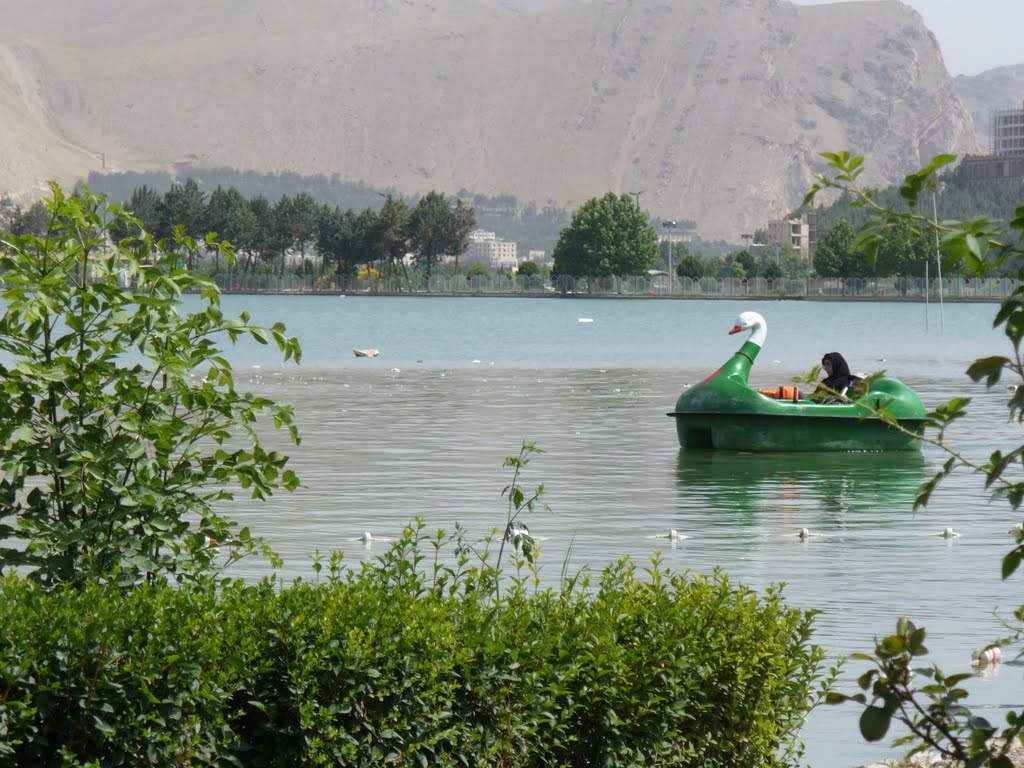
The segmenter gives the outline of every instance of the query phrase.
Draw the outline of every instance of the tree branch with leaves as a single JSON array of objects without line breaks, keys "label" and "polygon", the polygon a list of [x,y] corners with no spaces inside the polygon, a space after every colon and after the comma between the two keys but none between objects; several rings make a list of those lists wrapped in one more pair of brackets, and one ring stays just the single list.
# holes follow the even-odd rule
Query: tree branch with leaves
[{"label": "tree branch with leaves", "polygon": [[[859,729],[867,741],[884,739],[893,720],[904,724],[910,732],[895,743],[912,745],[911,753],[934,749],[944,758],[972,768],[1013,768],[1008,750],[1023,739],[1024,711],[1009,710],[1002,729],[970,710],[963,701],[969,696],[963,684],[974,672],[946,675],[935,665],[915,666],[926,653],[925,629],[900,616],[894,633],[877,642],[873,653],[852,656],[873,666],[857,680],[862,693],[850,695],[832,691],[826,700],[830,703],[857,702],[863,706]],[[940,183],[939,171],[955,162],[955,155],[938,155],[925,167],[907,176],[898,189],[903,207],[880,205],[873,191],[859,184],[864,158],[844,152],[822,154],[830,171],[817,175],[803,203],[810,204],[825,190],[839,190],[851,196],[854,204],[868,214],[851,247],[862,250],[872,270],[890,233],[899,229],[917,238],[930,237],[936,242],[948,267],[961,266],[974,276],[983,277],[1024,257],[1024,206],[1018,207],[1009,225],[1009,243],[999,239],[1000,228],[983,216],[964,221],[933,219],[922,205],[924,195]],[[1007,502],[1014,513],[1019,513],[1024,497],[1024,483],[1006,475],[1010,468],[1024,466],[1024,444],[995,452],[985,460],[972,460],[946,442],[946,429],[957,420],[968,417],[969,398],[958,397],[930,412],[926,426],[936,436],[924,438],[950,455],[938,473],[919,488],[913,509],[924,508],[945,477],[961,468],[979,473],[984,478],[983,489],[992,499]],[[1024,268],[1018,268],[1016,289],[999,306],[992,327],[1002,329],[1012,347],[1012,354],[977,359],[966,372],[974,382],[984,381],[990,389],[1006,375],[1024,381],[1020,347],[1024,337]],[[1024,604],[1003,621],[1009,634],[986,645],[981,654],[1020,643],[1024,636]],[[1024,559],[1024,526],[1015,528],[1015,545],[1002,557],[1002,579],[1013,577]],[[1024,386],[1018,386],[1008,403],[1011,419],[1024,422]]]}]

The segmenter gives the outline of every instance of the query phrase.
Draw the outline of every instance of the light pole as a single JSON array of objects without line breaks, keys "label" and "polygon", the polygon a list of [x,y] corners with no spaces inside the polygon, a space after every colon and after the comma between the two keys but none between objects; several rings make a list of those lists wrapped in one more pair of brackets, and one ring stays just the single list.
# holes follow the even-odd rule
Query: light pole
[{"label": "light pole", "polygon": [[676,220],[664,220],[663,227],[669,231],[668,240],[668,262],[669,284],[669,293],[672,294],[674,287],[674,278],[672,253],[673,245],[673,239],[672,232],[677,226]]},{"label": "light pole", "polygon": [[643,191],[638,191],[636,192],[631,192],[627,193],[635,198],[635,204],[638,211],[640,207],[639,204],[639,198]]}]

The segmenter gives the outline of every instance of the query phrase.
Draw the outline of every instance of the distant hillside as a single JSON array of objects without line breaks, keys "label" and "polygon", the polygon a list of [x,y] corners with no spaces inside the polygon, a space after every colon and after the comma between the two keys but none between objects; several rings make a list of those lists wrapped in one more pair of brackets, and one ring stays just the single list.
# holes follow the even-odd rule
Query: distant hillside
[{"label": "distant hillside", "polygon": [[6,0],[0,42],[0,104],[6,117],[0,132],[0,192],[36,190],[47,176],[73,181],[89,169],[198,171],[211,167],[332,177],[411,195],[434,189],[496,196],[507,194],[539,206],[571,207],[609,190],[635,193],[651,216],[695,220],[703,237],[733,239],[796,206],[819,163],[818,152],[846,148],[867,156],[873,184],[893,181],[939,152],[977,152],[971,123],[921,16],[898,0],[796,6],[781,0],[592,0],[539,11],[531,0],[281,0],[157,1],[89,0],[55,6],[20,0]]},{"label": "distant hillside", "polygon": [[982,152],[988,152],[990,148],[990,113],[997,109],[1020,108],[1024,102],[1024,64],[995,68],[975,76],[959,76],[954,80],[957,92],[972,117],[979,146]]}]

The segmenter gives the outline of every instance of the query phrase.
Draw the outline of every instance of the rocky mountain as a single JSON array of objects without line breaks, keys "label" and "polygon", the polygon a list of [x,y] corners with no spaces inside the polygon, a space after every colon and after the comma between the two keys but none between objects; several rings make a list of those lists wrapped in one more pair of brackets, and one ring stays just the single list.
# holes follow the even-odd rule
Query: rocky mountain
[{"label": "rocky mountain", "polygon": [[989,151],[991,141],[990,136],[990,113],[995,110],[1006,109],[1019,109],[1024,103],[1024,63],[992,69],[975,76],[959,76],[954,80],[956,89],[963,103],[971,114],[978,144],[982,152]]},{"label": "rocky mountain", "polygon": [[199,173],[204,166],[333,175],[411,194],[432,189],[515,195],[519,200],[572,206],[609,190],[634,193],[650,215],[696,220],[701,236],[731,239],[791,210],[803,196],[821,151],[846,149],[867,155],[870,183],[887,184],[941,152],[978,150],[971,122],[921,15],[897,0],[876,0],[801,7],[782,0],[589,0],[544,5],[531,0],[178,0],[87,0],[61,5],[0,0],[0,110],[0,192],[35,193],[49,176],[71,181],[94,169],[138,170],[168,167]]}]

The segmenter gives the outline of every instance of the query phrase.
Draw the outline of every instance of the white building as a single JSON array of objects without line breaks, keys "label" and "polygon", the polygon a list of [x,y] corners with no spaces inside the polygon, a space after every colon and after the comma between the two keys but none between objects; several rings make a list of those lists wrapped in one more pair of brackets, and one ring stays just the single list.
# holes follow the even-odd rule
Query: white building
[{"label": "white building", "polygon": [[517,271],[518,266],[517,243],[503,240],[496,237],[495,233],[481,230],[475,230],[469,233],[469,246],[461,259],[466,263],[477,263],[486,265],[492,269]]}]

